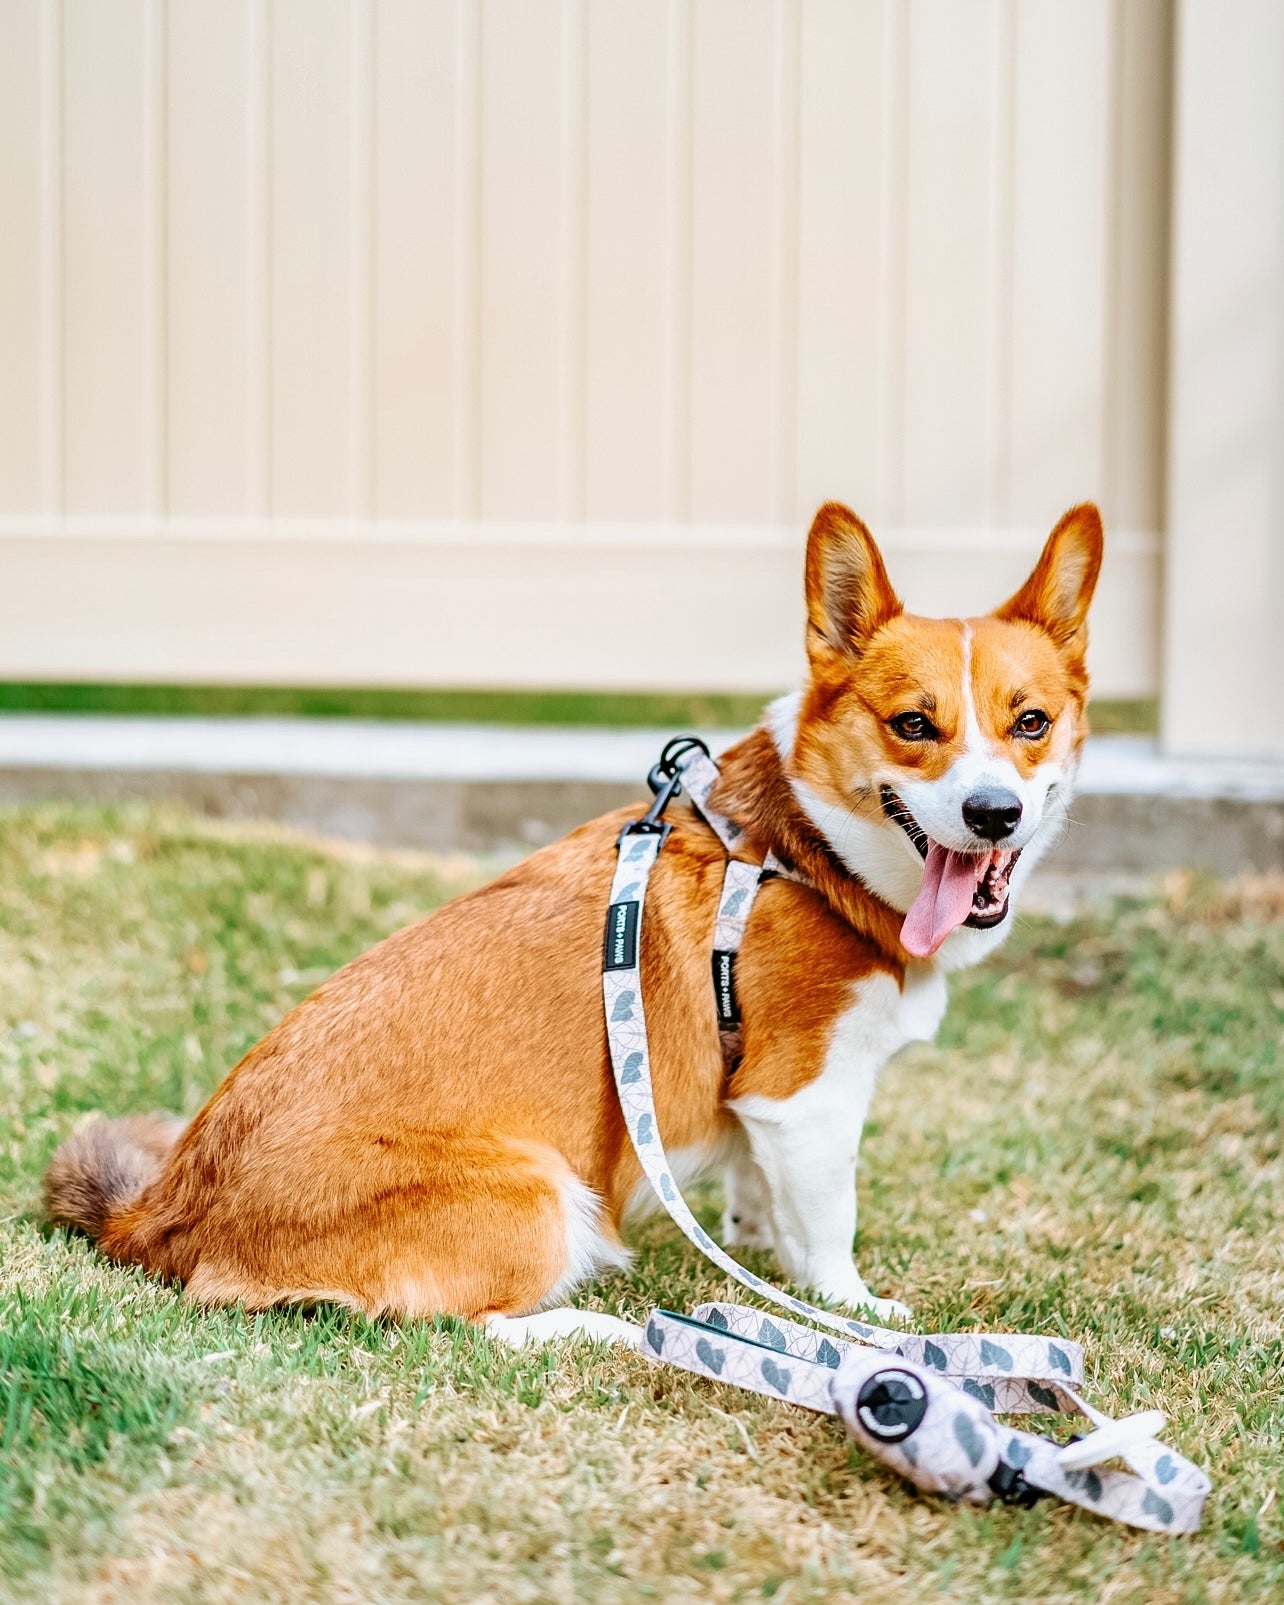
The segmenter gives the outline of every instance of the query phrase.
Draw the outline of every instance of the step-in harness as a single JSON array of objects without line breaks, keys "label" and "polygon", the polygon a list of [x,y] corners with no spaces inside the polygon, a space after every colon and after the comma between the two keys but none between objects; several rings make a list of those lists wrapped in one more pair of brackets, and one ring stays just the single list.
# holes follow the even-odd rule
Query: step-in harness
[{"label": "step-in harness", "polygon": [[[715,1008],[728,1065],[738,1062],[740,1014],[735,981],[736,959],[759,888],[772,877],[803,878],[769,852],[760,866],[735,857],[745,833],[708,803],[719,773],[703,741],[685,736],[668,743],[649,777],[655,802],[619,836],[604,943],[603,990],[611,1065],[628,1133],[644,1173],[665,1209],[687,1237],[728,1276],[811,1326],[730,1303],[701,1304],[690,1316],[654,1309],[645,1324],[643,1351],[654,1360],[840,1418],[851,1436],[921,1490],[984,1505],[995,1499],[1026,1504],[1051,1494],[1131,1526],[1166,1532],[1195,1531],[1210,1484],[1204,1472],[1153,1436],[1165,1421],[1157,1410],[1114,1421],[1080,1398],[1084,1357],[1078,1344],[1057,1337],[963,1333],[916,1335],[879,1327],[822,1309],[769,1284],[729,1256],[700,1225],[683,1197],[667,1160],[656,1117],[641,982],[642,914],[649,877],[671,828],[663,813],[682,789],[729,854],[715,922],[712,965]],[[1065,1444],[999,1424],[997,1414],[1067,1412],[1087,1417],[1096,1430]],[[1102,1468],[1102,1461],[1124,1459],[1131,1472]]]}]

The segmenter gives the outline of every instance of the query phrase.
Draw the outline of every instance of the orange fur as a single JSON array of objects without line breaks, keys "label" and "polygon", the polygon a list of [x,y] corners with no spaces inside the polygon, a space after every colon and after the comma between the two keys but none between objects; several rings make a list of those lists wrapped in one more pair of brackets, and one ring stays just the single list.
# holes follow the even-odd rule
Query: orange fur
[{"label": "orange fur", "polygon": [[[602,923],[624,809],[594,821],[354,960],[290,1013],[239,1063],[168,1153],[149,1136],[135,1197],[103,1199],[101,1221],[86,1214],[76,1189],[121,1131],[69,1146],[49,1172],[50,1213],[96,1231],[106,1254],[184,1283],[195,1298],[256,1306],[334,1299],[371,1312],[489,1314],[527,1311],[545,1300],[567,1270],[567,1187],[582,1184],[600,1199],[600,1239],[611,1249],[626,1202],[641,1178],[611,1084],[600,989]],[[853,876],[794,798],[791,774],[856,814],[882,819],[871,774],[877,762],[928,775],[948,762],[961,736],[962,626],[904,615],[868,531],[846,509],[827,503],[813,526],[806,565],[809,668],[791,769],[763,727],[725,754],[716,803],[742,823],[760,855],[769,845],[811,883],[771,882],[756,902],[738,973],[745,1028],[735,1096],[786,1100],[815,1078],[855,982],[878,971],[902,980],[901,916]],[[712,1151],[732,1126],[710,981],[709,950],[725,855],[710,831],[686,806],[672,808],[674,828],[648,892],[642,963],[659,1125],[668,1148]],[[1063,745],[1083,738],[1083,612],[1101,556],[1096,510],[1076,509],[1059,525],[1029,583],[994,616],[972,622],[974,700],[988,740],[1011,747],[1012,718],[1030,701],[1047,708]],[[944,739],[930,751],[898,742],[887,721],[907,706],[929,709]],[[1013,751],[1022,765],[1039,761],[1027,745]]]}]

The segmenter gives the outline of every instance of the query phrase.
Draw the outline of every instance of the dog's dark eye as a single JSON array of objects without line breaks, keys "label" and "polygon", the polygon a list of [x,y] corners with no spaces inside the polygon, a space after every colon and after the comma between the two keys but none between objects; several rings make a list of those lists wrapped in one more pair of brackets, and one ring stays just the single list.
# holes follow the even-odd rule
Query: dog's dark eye
[{"label": "dog's dark eye", "polygon": [[936,739],[939,733],[936,728],[921,712],[907,712],[892,718],[889,722],[891,729],[905,741],[924,741]]},{"label": "dog's dark eye", "polygon": [[1016,723],[1013,733],[1028,739],[1038,739],[1045,735],[1050,727],[1051,721],[1046,713],[1038,708],[1024,711]]}]

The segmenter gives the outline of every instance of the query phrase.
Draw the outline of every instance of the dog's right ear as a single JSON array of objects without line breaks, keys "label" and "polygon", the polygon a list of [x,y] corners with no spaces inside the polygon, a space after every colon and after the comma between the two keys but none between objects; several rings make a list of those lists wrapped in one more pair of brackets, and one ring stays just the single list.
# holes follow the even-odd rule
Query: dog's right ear
[{"label": "dog's right ear", "polygon": [[854,513],[840,502],[823,504],[815,516],[808,537],[805,568],[805,590],[808,615],[807,650],[812,662],[840,653],[858,657],[874,633],[903,609],[888,579],[882,557],[868,529]]}]

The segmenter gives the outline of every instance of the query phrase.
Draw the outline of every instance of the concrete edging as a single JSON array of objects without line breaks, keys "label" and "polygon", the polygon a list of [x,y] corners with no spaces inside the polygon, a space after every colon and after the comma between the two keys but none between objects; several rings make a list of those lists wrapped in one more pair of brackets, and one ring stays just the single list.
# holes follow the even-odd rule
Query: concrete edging
[{"label": "concrete edging", "polygon": [[[523,729],[334,721],[134,718],[16,715],[0,719],[0,804],[59,799],[86,802],[175,801],[214,818],[267,818],[321,834],[392,846],[481,851],[540,845],[593,816],[643,796],[645,773],[669,732]],[[1089,743],[1069,833],[1048,861],[1057,868],[1150,871],[1189,865],[1223,874],[1284,868],[1284,764],[1168,759],[1139,737],[1101,737]],[[708,738],[715,751],[736,737],[719,731]]]}]

